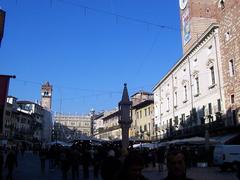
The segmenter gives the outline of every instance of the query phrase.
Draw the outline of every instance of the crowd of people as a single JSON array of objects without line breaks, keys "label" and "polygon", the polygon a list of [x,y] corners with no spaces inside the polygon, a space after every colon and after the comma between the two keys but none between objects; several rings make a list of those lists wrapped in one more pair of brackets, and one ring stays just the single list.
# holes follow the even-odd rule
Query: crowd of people
[{"label": "crowd of people", "polygon": [[[61,171],[61,176],[63,180],[72,179],[72,180],[80,178],[80,173],[84,179],[89,179],[90,173],[93,173],[94,179],[111,180],[146,180],[147,178],[143,175],[142,170],[149,167],[149,166],[154,167],[160,171],[164,171],[167,166],[168,174],[165,180],[190,180],[186,175],[186,171],[189,166],[194,166],[196,157],[195,151],[187,149],[184,147],[173,147],[153,149],[136,149],[132,148],[126,149],[122,149],[121,146],[114,144],[104,144],[97,146],[93,146],[88,142],[77,142],[69,147],[65,147],[58,144],[47,146],[42,145],[30,148],[34,155],[39,157],[40,167],[40,171],[43,175],[48,170],[53,172],[57,169]],[[17,157],[20,152],[23,157],[27,147],[22,144],[20,146],[16,146],[0,151],[0,180],[3,179],[3,168],[7,168],[7,172],[6,179],[13,179],[12,176],[14,170],[18,165]],[[90,167],[94,170],[90,171]]]},{"label": "crowd of people", "polygon": [[[83,177],[88,180],[89,176],[89,169],[91,165],[93,168],[93,174],[95,179],[101,176],[101,179],[106,180],[116,179],[120,178],[120,173],[121,175],[125,174],[125,176],[132,176],[128,170],[133,166],[137,165],[140,172],[144,167],[144,161],[141,155],[138,153],[118,148],[114,146],[97,146],[93,147],[88,144],[83,144],[79,143],[74,145],[70,147],[66,147],[54,145],[49,148],[41,148],[39,151],[39,155],[41,166],[41,172],[44,173],[46,165],[46,160],[50,161],[49,162],[49,169],[53,170],[56,168],[60,168],[62,175],[62,179],[68,179],[68,175],[72,179],[79,179],[79,170],[81,165]],[[129,163],[125,163],[126,160]],[[138,174],[135,175],[138,176]]]},{"label": "crowd of people", "polygon": [[101,178],[103,180],[143,180],[148,179],[142,174],[142,170],[149,167],[149,166],[158,168],[159,171],[164,171],[165,164],[167,163],[167,167],[169,171],[168,177],[165,179],[173,179],[177,177],[181,180],[182,179],[186,178],[186,170],[187,166],[186,153],[175,148],[167,149],[155,149],[151,150],[147,149],[136,149],[130,148],[126,150],[121,148],[121,146],[114,144],[104,144],[100,146],[92,146],[87,143],[75,143],[70,147],[66,147],[54,145],[49,148],[43,148],[39,149],[39,156],[41,164],[41,172],[44,173],[47,159],[49,162],[49,169],[52,170],[56,168],[60,168],[62,175],[62,179],[65,180],[69,178],[74,179],[79,179],[79,170],[81,165],[81,167],[84,180],[89,178],[89,170],[90,166],[93,167],[93,175],[95,179]]},{"label": "crowd of people", "polygon": [[[7,174],[6,178],[7,180],[11,180],[13,179],[12,174],[13,176],[14,167],[15,169],[18,165],[18,155],[20,151],[23,157],[26,149],[26,147],[24,143],[22,143],[21,146],[18,146],[18,144],[15,146],[10,147],[12,148],[2,147],[0,149],[0,179],[3,179],[3,168],[6,168],[7,170]],[[5,156],[6,153],[6,158]]]}]

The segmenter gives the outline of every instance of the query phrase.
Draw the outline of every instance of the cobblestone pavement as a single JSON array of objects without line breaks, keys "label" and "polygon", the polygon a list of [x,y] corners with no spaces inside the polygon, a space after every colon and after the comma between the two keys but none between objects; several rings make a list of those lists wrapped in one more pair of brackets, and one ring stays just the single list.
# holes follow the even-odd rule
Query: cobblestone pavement
[{"label": "cobblestone pavement", "polygon": [[[61,173],[59,169],[57,168],[51,172],[48,168],[48,161],[46,165],[46,170],[44,174],[43,175],[40,171],[40,163],[39,159],[37,155],[33,155],[31,152],[27,152],[22,158],[20,154],[19,153],[18,162],[18,166],[14,171],[13,179],[16,180],[40,180],[44,179],[57,180],[61,180]],[[188,177],[190,177],[194,179],[195,180],[237,180],[235,173],[236,172],[221,172],[217,169],[219,168],[212,167],[210,168],[194,168],[188,169]],[[157,168],[153,168],[149,167],[149,168],[144,169],[143,174],[150,180],[160,180],[164,177],[166,176],[167,172],[166,170],[162,172],[157,172]],[[90,176],[89,180],[93,180],[92,169],[90,169]],[[80,178],[78,179],[83,179],[81,169],[80,170]],[[4,176],[6,176],[6,169],[4,169],[4,173],[3,171]],[[101,178],[98,179],[101,180]],[[69,176],[70,178],[70,173]]]}]

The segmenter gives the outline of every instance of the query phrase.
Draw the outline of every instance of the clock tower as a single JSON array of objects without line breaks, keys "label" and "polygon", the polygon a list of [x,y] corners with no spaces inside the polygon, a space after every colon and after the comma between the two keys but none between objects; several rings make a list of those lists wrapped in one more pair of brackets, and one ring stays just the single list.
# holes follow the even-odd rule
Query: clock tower
[{"label": "clock tower", "polygon": [[52,94],[53,88],[52,90],[52,85],[49,84],[49,82],[46,82],[46,83],[42,85],[41,90],[41,106],[46,109],[50,111],[51,110],[52,98]]},{"label": "clock tower", "polygon": [[179,0],[180,15],[182,40],[183,53],[185,54],[187,51],[198,39],[207,29],[212,23],[217,23],[216,4],[218,0]]}]

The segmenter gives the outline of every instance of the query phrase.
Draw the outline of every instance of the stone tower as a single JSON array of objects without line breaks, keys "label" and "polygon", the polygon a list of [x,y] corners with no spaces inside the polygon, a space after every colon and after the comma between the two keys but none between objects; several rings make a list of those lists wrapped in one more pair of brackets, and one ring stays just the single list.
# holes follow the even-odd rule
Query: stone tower
[{"label": "stone tower", "polygon": [[207,29],[212,23],[216,23],[217,21],[216,4],[218,0],[179,0],[180,15],[182,40],[183,53],[185,54],[187,51],[198,39]]},{"label": "stone tower", "polygon": [[41,90],[41,106],[50,111],[51,110],[52,98],[52,94],[53,88],[52,90],[52,85],[49,84],[49,82],[46,82],[46,83],[42,85]]},{"label": "stone tower", "polygon": [[130,113],[132,103],[129,99],[127,87],[127,85],[125,82],[124,87],[121,101],[119,103],[119,114],[120,112],[119,120],[118,122],[121,127],[122,131],[122,148],[126,150],[128,150],[127,149],[129,145],[129,129],[131,125],[132,121],[131,116],[131,111]]}]

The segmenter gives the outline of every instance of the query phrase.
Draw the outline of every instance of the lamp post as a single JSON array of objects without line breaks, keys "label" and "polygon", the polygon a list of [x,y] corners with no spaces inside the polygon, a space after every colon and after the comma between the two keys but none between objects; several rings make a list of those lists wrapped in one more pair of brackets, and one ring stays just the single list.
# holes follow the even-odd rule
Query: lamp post
[{"label": "lamp post", "polygon": [[127,85],[125,82],[122,97],[122,98],[118,105],[119,107],[119,119],[118,123],[120,124],[122,131],[122,148],[126,150],[128,150],[127,149],[129,145],[129,129],[132,122],[131,115],[131,109],[132,103],[129,99],[127,87]]}]

